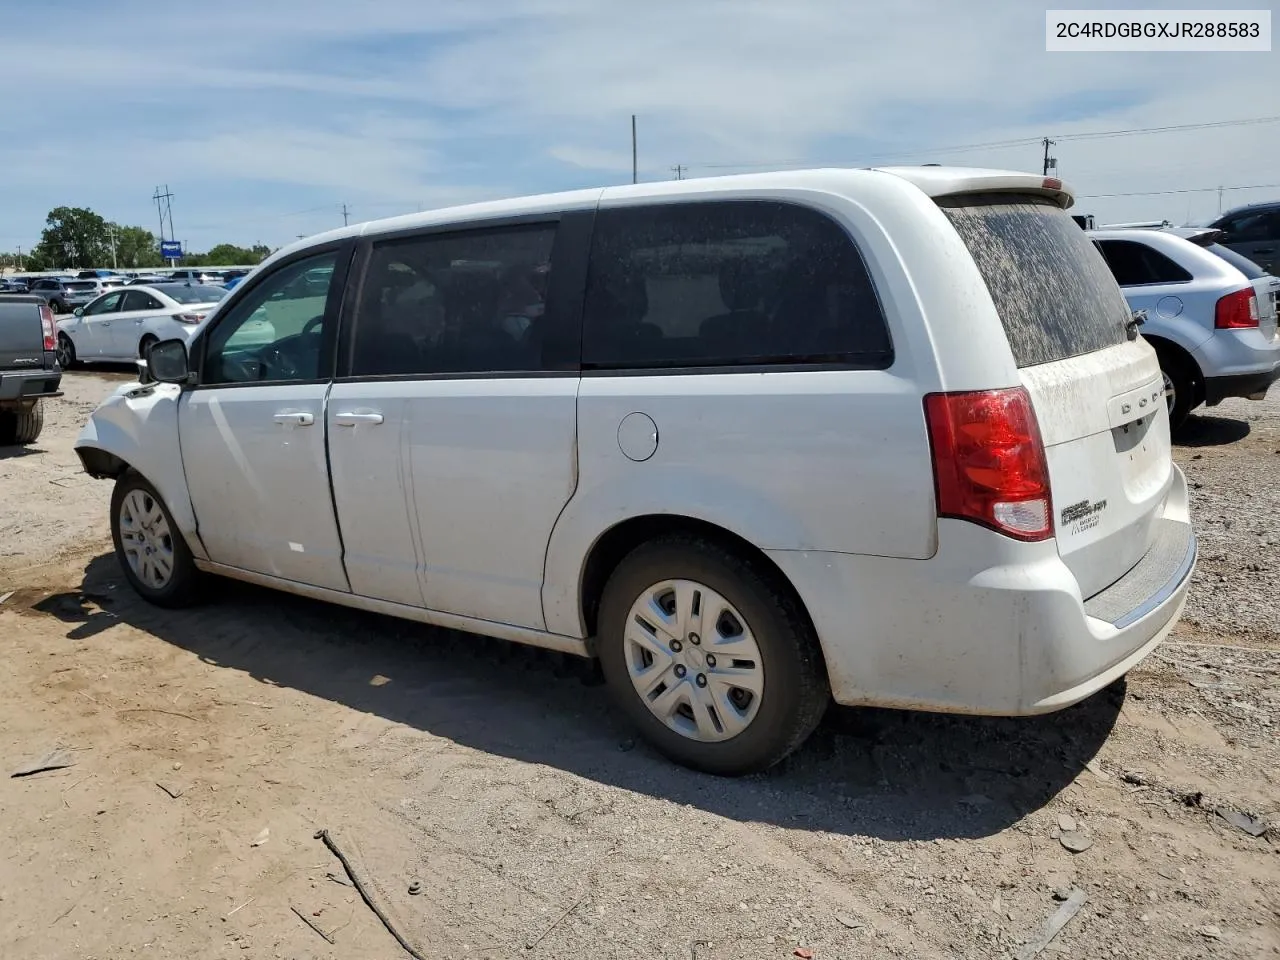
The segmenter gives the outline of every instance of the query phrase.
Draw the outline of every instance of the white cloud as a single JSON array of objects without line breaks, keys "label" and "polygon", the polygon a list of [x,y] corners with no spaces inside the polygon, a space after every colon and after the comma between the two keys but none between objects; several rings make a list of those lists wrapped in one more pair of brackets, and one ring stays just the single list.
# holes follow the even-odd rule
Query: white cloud
[{"label": "white cloud", "polygon": [[[44,210],[68,194],[94,206],[142,204],[157,181],[173,185],[192,223],[225,222],[234,214],[259,225],[279,217],[278,234],[293,235],[290,209],[349,201],[373,210],[583,184],[586,177],[622,182],[630,171],[629,115],[639,115],[641,176],[665,177],[677,162],[700,175],[748,163],[795,160],[859,163],[878,156],[1039,169],[1038,146],[952,153],[920,148],[1279,113],[1280,64],[1269,54],[1046,54],[1042,9],[1011,0],[991,0],[979,7],[936,0],[900,0],[869,7],[828,0],[648,0],[643,4],[601,0],[496,0],[467,4],[386,0],[353,8],[347,0],[224,0],[216,16],[236,28],[174,33],[172,7],[154,0],[122,0],[110,18],[95,20],[92,41],[51,74],[45,53],[29,43],[20,13],[0,43],[0,85],[20,90],[39,74],[42,92],[40,137],[0,144],[0,168],[20,201],[0,210],[0,249],[11,235],[34,239]],[[1272,160],[1280,149],[1280,123],[1121,139],[1065,141],[1054,147],[1062,174],[1084,195],[1279,182]],[[1160,216],[1201,218],[1217,211],[1217,192],[1081,200],[1108,220]],[[1279,190],[1224,193],[1226,204],[1278,194]],[[145,50],[172,51],[163,57],[136,55]]]}]

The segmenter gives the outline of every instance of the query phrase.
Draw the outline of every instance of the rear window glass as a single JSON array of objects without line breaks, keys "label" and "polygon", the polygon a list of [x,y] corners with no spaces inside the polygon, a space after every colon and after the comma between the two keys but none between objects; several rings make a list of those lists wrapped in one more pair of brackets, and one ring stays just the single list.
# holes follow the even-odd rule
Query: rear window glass
[{"label": "rear window glass", "polygon": [[1047,199],[1030,196],[996,195],[974,195],[940,199],[939,203],[970,252],[988,288],[1002,322],[1017,365],[1027,367],[1085,354],[1126,342],[1130,311],[1106,262],[1086,234],[1065,211]]},{"label": "rear window glass", "polygon": [[1267,276],[1267,272],[1255,262],[1222,244],[1214,243],[1203,247],[1207,250],[1241,271],[1248,280],[1255,280]]},{"label": "rear window glass", "polygon": [[81,281],[77,282],[73,281],[66,284],[67,289],[79,291],[97,289],[98,284],[94,281]]},{"label": "rear window glass", "polygon": [[221,287],[195,284],[191,285],[165,284],[156,285],[156,289],[162,292],[176,302],[184,304],[191,303],[210,303],[219,301],[227,291]]}]

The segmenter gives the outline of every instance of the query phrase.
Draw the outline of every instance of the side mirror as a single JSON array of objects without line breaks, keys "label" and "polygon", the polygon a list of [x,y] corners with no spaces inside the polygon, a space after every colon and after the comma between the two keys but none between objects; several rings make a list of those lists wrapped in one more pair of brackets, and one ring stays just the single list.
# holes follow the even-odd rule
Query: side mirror
[{"label": "side mirror", "polygon": [[146,358],[147,373],[155,382],[185,384],[190,382],[186,344],[183,340],[174,338],[152,344],[147,351]]},{"label": "side mirror", "polygon": [[82,317],[84,314],[84,307],[77,307],[73,312],[76,317]]}]

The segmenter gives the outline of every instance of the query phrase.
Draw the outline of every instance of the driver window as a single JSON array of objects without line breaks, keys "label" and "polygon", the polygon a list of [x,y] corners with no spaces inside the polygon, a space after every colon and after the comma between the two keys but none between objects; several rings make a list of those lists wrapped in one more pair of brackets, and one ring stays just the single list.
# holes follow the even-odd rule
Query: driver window
[{"label": "driver window", "polygon": [[122,297],[122,293],[114,293],[99,299],[91,304],[84,310],[84,314],[92,316],[116,311]]},{"label": "driver window", "polygon": [[334,252],[292,263],[267,276],[211,330],[206,355],[203,384],[294,381],[319,379],[322,336],[327,299],[338,255]]}]

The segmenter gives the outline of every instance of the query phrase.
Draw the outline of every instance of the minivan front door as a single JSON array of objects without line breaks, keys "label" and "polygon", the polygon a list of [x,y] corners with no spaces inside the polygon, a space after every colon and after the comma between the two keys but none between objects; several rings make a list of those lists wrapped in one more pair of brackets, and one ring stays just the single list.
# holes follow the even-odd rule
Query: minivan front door
[{"label": "minivan front door", "polygon": [[205,332],[199,385],[184,393],[178,421],[183,462],[200,538],[212,561],[235,568],[335,590],[349,590],[329,484],[325,434],[325,405],[332,367],[332,341],[349,248],[338,247],[307,258],[286,263],[265,274]]}]

